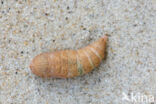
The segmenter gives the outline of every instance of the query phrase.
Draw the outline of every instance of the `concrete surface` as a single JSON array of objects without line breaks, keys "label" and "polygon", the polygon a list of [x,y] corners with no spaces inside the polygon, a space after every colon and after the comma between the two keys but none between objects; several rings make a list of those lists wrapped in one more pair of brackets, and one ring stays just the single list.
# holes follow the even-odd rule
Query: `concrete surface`
[{"label": "concrete surface", "polygon": [[[130,104],[134,103],[139,104],[154,104],[153,97],[156,103],[156,0],[78,0],[5,0],[1,0],[0,3],[0,104]],[[108,48],[107,51],[108,52],[106,60],[102,61],[101,65],[92,72],[84,76],[70,79],[58,79],[54,78],[46,79],[42,79],[32,74],[29,68],[29,64],[33,57],[42,52],[59,50],[64,49],[77,49],[87,45],[107,33],[109,34]],[[131,96],[136,95],[135,100]],[[123,99],[126,95],[129,99]],[[144,101],[140,100],[142,95]]]}]

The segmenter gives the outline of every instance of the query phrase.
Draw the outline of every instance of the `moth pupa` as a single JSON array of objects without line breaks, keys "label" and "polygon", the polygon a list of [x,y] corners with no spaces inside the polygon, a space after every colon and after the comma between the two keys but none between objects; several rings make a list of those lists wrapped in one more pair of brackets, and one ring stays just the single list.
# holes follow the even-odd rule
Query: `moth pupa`
[{"label": "moth pupa", "polygon": [[107,36],[104,36],[102,37],[96,41],[85,47],[81,48],[77,50],[64,50],[52,52],[48,52],[42,53],[36,56],[32,61],[30,65],[30,68],[35,75],[42,77],[46,77],[65,78],[69,78],[79,76],[87,73],[91,71],[96,67],[98,67],[102,60],[104,59],[105,55],[107,40]]}]

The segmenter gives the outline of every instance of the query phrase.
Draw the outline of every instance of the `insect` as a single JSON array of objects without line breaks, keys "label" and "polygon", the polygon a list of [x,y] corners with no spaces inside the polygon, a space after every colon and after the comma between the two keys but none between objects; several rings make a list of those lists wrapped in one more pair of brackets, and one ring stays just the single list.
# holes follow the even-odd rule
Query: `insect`
[{"label": "insect", "polygon": [[36,56],[32,61],[30,65],[30,68],[35,75],[42,77],[46,77],[65,78],[69,78],[79,76],[87,73],[91,71],[100,64],[100,63],[105,56],[105,53],[107,41],[107,36],[103,36],[98,40],[87,46],[79,49],[77,50],[65,50],[52,52],[48,52],[42,53]]}]

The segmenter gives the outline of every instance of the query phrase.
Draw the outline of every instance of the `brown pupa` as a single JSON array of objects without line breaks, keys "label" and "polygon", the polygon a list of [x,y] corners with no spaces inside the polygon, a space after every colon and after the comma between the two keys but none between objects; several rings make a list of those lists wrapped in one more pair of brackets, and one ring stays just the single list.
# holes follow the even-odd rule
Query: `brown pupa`
[{"label": "brown pupa", "polygon": [[91,44],[83,48],[76,50],[65,50],[53,52],[50,52],[42,53],[36,56],[32,61],[30,65],[30,69],[31,69],[33,73],[41,77],[46,77],[65,78],[69,78],[74,77],[85,74],[91,71],[100,64],[100,63],[105,56],[106,45],[107,41],[107,36],[103,36],[98,40]]}]

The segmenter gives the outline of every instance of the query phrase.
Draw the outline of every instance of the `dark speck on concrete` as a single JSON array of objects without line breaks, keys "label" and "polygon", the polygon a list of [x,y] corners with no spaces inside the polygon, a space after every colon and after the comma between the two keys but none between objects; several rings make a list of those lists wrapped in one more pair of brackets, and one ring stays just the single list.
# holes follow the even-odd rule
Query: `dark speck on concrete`
[{"label": "dark speck on concrete", "polygon": [[68,5],[67,8],[68,11],[70,9]]},{"label": "dark speck on concrete", "polygon": [[138,25],[136,24],[132,25],[135,27]]},{"label": "dark speck on concrete", "polygon": [[68,17],[64,18],[67,20],[68,20]]},{"label": "dark speck on concrete", "polygon": [[83,30],[86,30],[86,28],[83,28]]},{"label": "dark speck on concrete", "polygon": [[49,16],[49,14],[47,13],[44,14],[47,16]]},{"label": "dark speck on concrete", "polygon": [[21,51],[21,55],[22,54],[25,52]]}]

